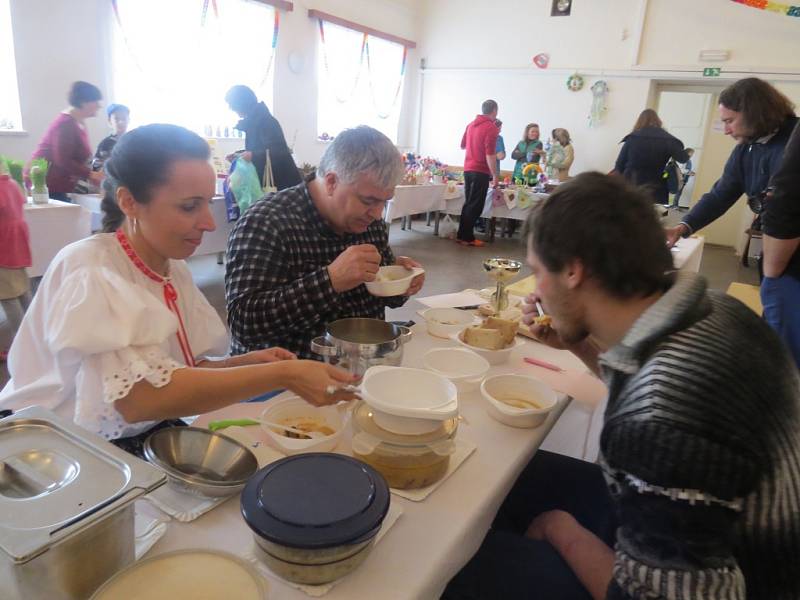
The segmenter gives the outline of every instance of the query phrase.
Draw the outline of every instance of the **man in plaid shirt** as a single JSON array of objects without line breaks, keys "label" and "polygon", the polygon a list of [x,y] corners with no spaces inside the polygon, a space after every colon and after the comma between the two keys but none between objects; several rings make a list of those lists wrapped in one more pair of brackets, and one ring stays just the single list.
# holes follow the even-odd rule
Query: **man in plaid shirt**
[{"label": "man in plaid shirt", "polygon": [[[395,187],[403,175],[403,165],[397,149],[385,135],[370,127],[361,126],[342,132],[329,146],[321,159],[316,174],[301,184],[265,197],[251,207],[238,221],[229,238],[225,281],[228,318],[232,336],[232,353],[239,354],[271,346],[281,346],[304,358],[315,358],[310,349],[311,339],[324,334],[326,324],[341,318],[354,317],[385,318],[385,306],[400,307],[408,296],[383,298],[370,295],[363,283],[374,280],[380,265],[400,264],[409,269],[422,265],[407,257],[395,257],[388,243],[388,229],[382,218],[386,202],[393,197]],[[424,275],[419,275],[412,282],[407,295],[417,294],[424,282]]]}]

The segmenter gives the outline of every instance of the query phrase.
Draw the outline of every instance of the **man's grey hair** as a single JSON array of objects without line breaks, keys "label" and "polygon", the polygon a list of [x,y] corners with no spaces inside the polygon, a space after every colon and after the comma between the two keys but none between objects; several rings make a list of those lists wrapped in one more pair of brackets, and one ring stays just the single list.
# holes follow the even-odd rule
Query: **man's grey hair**
[{"label": "man's grey hair", "polygon": [[340,132],[329,145],[319,163],[316,173],[319,178],[333,172],[344,184],[354,184],[360,174],[368,174],[377,186],[388,189],[396,186],[402,178],[405,170],[400,154],[389,138],[377,130],[368,126],[363,125]]}]

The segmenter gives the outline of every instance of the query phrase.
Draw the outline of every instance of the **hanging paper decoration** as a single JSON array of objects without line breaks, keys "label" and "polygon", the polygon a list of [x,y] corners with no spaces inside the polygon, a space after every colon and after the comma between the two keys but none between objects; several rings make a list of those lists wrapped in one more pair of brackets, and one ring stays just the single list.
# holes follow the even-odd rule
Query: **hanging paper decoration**
[{"label": "hanging paper decoration", "polygon": [[209,3],[211,3],[213,9],[214,15],[218,20],[219,16],[218,9],[217,5],[216,0],[204,0],[201,13],[201,26],[205,26],[206,22]]},{"label": "hanging paper decoration", "polygon": [[584,78],[577,73],[575,73],[567,79],[566,85],[569,90],[575,92],[580,91],[584,86]]},{"label": "hanging paper decoration", "polygon": [[274,11],[274,20],[273,33],[271,45],[271,52],[266,71],[265,72],[260,83],[262,87],[266,82],[269,76],[275,57],[279,30],[280,18],[280,11],[276,9]]},{"label": "hanging paper decoration", "polygon": [[593,97],[589,118],[589,126],[594,127],[598,126],[607,112],[607,98],[609,90],[607,83],[603,80],[599,80],[590,87]]},{"label": "hanging paper decoration", "polygon": [[546,53],[540,53],[533,57],[532,61],[538,68],[542,69],[546,69],[549,64],[549,55]]},{"label": "hanging paper decoration", "polygon": [[[334,96],[339,103],[345,103],[351,99],[357,88],[365,59],[368,36],[365,32],[362,37],[358,67],[350,93],[344,98],[339,96],[338,93]],[[318,21],[320,36],[323,58],[323,64],[326,74],[330,81],[333,81],[329,65],[327,53],[325,46],[324,25],[324,21],[320,18]]]},{"label": "hanging paper decoration", "polygon": [[391,114],[398,101],[403,82],[406,65],[408,49],[405,45],[403,48],[403,52],[400,71],[399,78],[393,99],[387,111],[381,111],[377,104],[372,81],[372,75],[369,48],[369,41],[367,41],[366,50],[366,56],[369,86],[373,105],[376,110],[378,118],[387,119]]},{"label": "hanging paper decoration", "polygon": [[785,15],[787,16],[800,18],[800,6],[796,5],[790,5],[778,2],[774,2],[765,0],[731,0],[734,2],[745,5],[750,7]]}]

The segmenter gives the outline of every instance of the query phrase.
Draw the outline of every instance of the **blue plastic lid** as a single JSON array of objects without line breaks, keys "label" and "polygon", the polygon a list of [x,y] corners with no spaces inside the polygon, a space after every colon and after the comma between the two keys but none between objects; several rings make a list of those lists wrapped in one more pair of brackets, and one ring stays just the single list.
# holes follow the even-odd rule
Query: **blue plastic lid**
[{"label": "blue plastic lid", "polygon": [[327,453],[310,453],[288,457],[271,464],[258,472],[249,481],[241,494],[241,512],[248,526],[258,535],[274,543],[295,548],[326,548],[361,542],[375,535],[388,511],[390,500],[389,489],[383,477],[371,467],[362,462],[347,456]]}]

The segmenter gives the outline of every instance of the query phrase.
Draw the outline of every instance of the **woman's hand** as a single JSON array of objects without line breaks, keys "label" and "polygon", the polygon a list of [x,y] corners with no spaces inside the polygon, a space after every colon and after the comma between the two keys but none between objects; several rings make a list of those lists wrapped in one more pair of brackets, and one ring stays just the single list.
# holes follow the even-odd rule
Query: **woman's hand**
[{"label": "woman's hand", "polygon": [[353,392],[342,389],[346,386],[355,384],[358,380],[356,376],[328,364],[310,360],[298,360],[287,364],[286,387],[313,405],[320,406],[356,399],[357,395]]},{"label": "woman's hand", "polygon": [[241,357],[245,361],[241,364],[253,364],[277,362],[287,360],[297,360],[297,356],[293,353],[281,347],[275,347],[249,352]]}]

